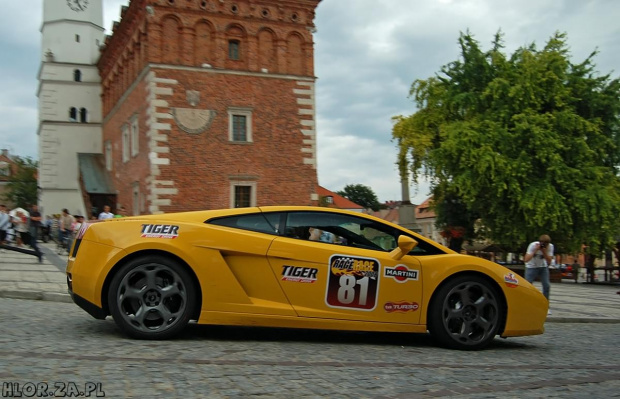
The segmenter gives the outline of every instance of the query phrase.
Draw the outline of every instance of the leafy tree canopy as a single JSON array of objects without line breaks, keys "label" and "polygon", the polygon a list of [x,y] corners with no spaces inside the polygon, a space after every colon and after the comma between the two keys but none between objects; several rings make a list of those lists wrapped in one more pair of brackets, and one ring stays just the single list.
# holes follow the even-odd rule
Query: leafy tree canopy
[{"label": "leafy tree canopy", "polygon": [[351,184],[345,186],[343,190],[337,192],[337,194],[348,199],[353,202],[364,207],[377,211],[379,210],[381,206],[376,195],[373,190],[369,187],[361,184]]},{"label": "leafy tree canopy", "polygon": [[4,194],[4,199],[18,206],[26,208],[33,204],[37,204],[38,195],[37,182],[37,170],[38,162],[28,157],[25,158],[17,157],[14,159],[16,166],[8,181],[6,192]]},{"label": "leafy tree canopy", "polygon": [[[484,227],[485,235],[497,242],[517,249],[545,232],[565,251],[576,251],[586,242],[593,253],[609,246],[620,231],[620,176],[620,81],[597,73],[593,61],[596,51],[578,65],[571,62],[565,34],[556,32],[540,50],[533,44],[518,49],[510,56],[503,53],[502,33],[495,34],[490,50],[484,52],[470,33],[460,34],[460,59],[444,66],[436,76],[413,82],[410,93],[418,109],[413,115],[396,117],[392,134],[400,149],[398,162],[402,176],[412,173],[414,182],[422,174],[431,180],[438,214],[456,200],[464,209],[458,215],[470,217],[466,229],[472,232],[475,221]],[[450,225],[450,218],[443,217],[442,222]]]}]

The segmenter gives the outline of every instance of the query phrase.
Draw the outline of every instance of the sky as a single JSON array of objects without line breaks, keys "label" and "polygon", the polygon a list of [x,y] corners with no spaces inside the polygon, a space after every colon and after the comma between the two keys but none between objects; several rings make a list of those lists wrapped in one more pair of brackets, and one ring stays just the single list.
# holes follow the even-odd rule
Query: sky
[{"label": "sky", "polygon": [[[342,190],[347,184],[362,184],[372,188],[381,202],[401,199],[401,184],[396,165],[397,147],[391,139],[392,117],[399,115],[411,115],[416,109],[408,94],[413,80],[433,77],[442,66],[458,59],[459,51],[457,43],[460,32],[469,31],[480,43],[483,50],[488,49],[495,33],[500,30],[504,33],[505,53],[512,54],[517,48],[534,43],[541,49],[555,31],[566,32],[573,62],[581,62],[595,50],[600,51],[594,60],[600,73],[620,77],[620,0],[322,0],[316,11],[315,59],[317,122],[317,152],[319,185],[333,191]],[[38,113],[36,95],[41,54],[40,32],[43,0],[2,1],[0,17],[0,148],[9,149],[11,154],[38,158],[37,141]],[[129,4],[129,0],[104,0],[104,28],[109,32],[114,21],[119,21],[121,6]],[[419,204],[429,195],[429,185],[425,182],[410,186],[412,202]]]}]

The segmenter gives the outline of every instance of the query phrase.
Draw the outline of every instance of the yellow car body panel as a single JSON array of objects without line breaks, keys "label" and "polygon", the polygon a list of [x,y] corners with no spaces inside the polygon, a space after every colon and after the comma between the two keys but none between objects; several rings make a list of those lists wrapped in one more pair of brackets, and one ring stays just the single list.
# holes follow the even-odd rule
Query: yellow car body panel
[{"label": "yellow car body panel", "polygon": [[[440,286],[455,276],[466,273],[479,275],[492,282],[505,301],[507,312],[501,336],[543,334],[548,302],[536,288],[508,269],[484,259],[457,254],[443,246],[397,225],[366,215],[327,208],[305,207],[266,207],[217,210],[120,218],[89,224],[80,232],[67,265],[71,293],[78,304],[94,315],[104,316],[109,313],[106,290],[115,273],[130,260],[147,253],[170,257],[186,266],[197,282],[201,300],[198,304],[197,323],[377,331],[426,332],[429,306]],[[439,253],[416,256],[414,251],[396,260],[392,252],[307,240],[275,234],[205,223],[215,218],[265,213],[309,212],[360,217],[391,227],[420,242],[433,246]]]},{"label": "yellow car body panel", "polygon": [[[425,285],[423,303],[429,303],[438,286],[449,277],[461,273],[469,273],[473,272],[482,274],[494,280],[500,288],[506,300],[506,305],[510,310],[507,314],[505,329],[501,336],[510,336],[542,334],[544,330],[543,323],[539,322],[545,320],[548,308],[548,302],[541,292],[523,278],[505,267],[477,257],[453,254],[451,255],[438,255],[425,258],[423,270]],[[426,323],[426,313],[423,313],[421,323]]]}]

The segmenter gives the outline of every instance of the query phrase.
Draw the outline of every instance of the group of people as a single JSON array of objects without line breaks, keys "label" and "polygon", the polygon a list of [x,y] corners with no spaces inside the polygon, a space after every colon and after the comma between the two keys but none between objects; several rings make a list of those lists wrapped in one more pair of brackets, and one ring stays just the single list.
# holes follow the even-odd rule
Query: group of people
[{"label": "group of people", "polygon": [[[58,242],[69,248],[74,235],[78,232],[84,220],[84,216],[78,215],[71,215],[66,207],[60,214],[52,216],[47,216],[44,220],[36,205],[32,205],[29,211],[19,208],[9,212],[6,205],[0,205],[0,244],[4,246],[10,241],[14,241],[18,248],[28,244],[34,251],[40,263],[42,260],[43,255],[38,247],[37,240],[41,231],[45,235],[51,236],[53,231],[58,231],[57,236]],[[105,205],[103,210],[96,219],[102,220],[126,216],[126,211],[124,207],[119,207],[119,213],[115,215],[111,211],[110,206]],[[9,232],[14,232],[14,237],[9,237]]]},{"label": "group of people", "polygon": [[17,208],[11,213],[8,212],[6,205],[0,205],[0,244],[7,245],[9,231],[13,230],[15,233],[15,240],[18,247],[25,245],[30,245],[34,250],[39,262],[42,262],[42,253],[38,247],[37,240],[42,221],[42,217],[39,211],[37,205],[32,205],[30,211],[28,212],[21,208]]}]

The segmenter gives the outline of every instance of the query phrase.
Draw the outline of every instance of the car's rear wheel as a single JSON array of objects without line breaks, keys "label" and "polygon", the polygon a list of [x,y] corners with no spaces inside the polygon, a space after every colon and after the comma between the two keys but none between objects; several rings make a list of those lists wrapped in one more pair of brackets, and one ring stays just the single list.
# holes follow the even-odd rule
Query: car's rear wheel
[{"label": "car's rear wheel", "polygon": [[108,293],[108,303],[110,311],[116,323],[123,332],[132,337],[142,339],[166,339],[178,334],[188,323],[194,311],[196,294],[193,280],[187,271],[175,261],[163,257],[153,256],[147,256],[133,260],[121,267],[112,279]]},{"label": "car's rear wheel", "polygon": [[428,328],[434,340],[442,346],[465,350],[474,350],[483,348],[489,344],[498,333],[503,317],[502,299],[496,287],[490,282],[478,276],[470,275],[462,275],[448,282],[437,292],[429,308],[428,321]]}]

